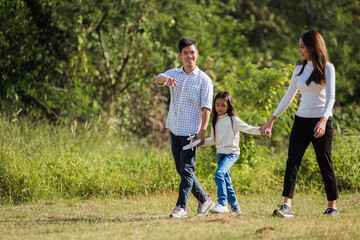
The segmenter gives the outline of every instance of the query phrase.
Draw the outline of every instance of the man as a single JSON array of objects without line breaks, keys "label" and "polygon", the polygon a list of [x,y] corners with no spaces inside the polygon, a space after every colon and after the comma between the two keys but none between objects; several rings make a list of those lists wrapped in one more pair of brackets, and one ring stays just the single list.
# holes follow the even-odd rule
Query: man
[{"label": "man", "polygon": [[201,216],[207,215],[210,208],[214,207],[215,205],[203,190],[198,180],[194,175],[197,146],[193,149],[183,150],[184,146],[190,143],[189,135],[196,135],[195,140],[202,139],[198,146],[204,144],[206,129],[210,118],[213,93],[213,85],[209,76],[207,75],[196,66],[196,62],[199,53],[196,42],[189,38],[179,40],[179,50],[178,54],[184,65],[178,69],[171,69],[156,76],[156,82],[158,86],[163,86],[167,85],[169,87],[171,96],[169,109],[166,126],[170,131],[171,139],[171,147],[177,171],[181,178],[179,189],[179,195],[176,206],[169,217],[181,218],[187,215],[186,208],[190,192],[196,197],[199,203],[197,214]]}]

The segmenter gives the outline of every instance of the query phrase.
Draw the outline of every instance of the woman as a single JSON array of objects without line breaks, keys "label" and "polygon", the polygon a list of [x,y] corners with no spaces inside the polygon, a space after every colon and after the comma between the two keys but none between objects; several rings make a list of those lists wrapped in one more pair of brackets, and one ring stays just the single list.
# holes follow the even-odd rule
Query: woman
[{"label": "woman", "polygon": [[284,198],[284,204],[278,209],[274,211],[273,215],[283,217],[293,217],[291,209],[291,201],[293,197],[299,167],[303,156],[306,149],[311,142],[313,145],[324,182],[328,203],[328,207],[324,213],[326,215],[337,216],[336,200],[338,197],[338,193],[336,179],[332,163],[331,156],[333,134],[332,117],[332,110],[335,100],[335,70],[333,65],[328,62],[327,52],[325,43],[321,35],[315,31],[307,31],[301,35],[299,42],[299,52],[302,56],[303,64],[297,66],[293,72],[290,84],[286,93],[274,113],[267,123],[260,128],[261,133],[264,134],[266,128],[272,129],[274,120],[280,116],[288,107],[299,89],[301,96],[301,100],[300,105],[296,114],[290,137],[288,156],[284,181],[284,186],[282,195]]}]

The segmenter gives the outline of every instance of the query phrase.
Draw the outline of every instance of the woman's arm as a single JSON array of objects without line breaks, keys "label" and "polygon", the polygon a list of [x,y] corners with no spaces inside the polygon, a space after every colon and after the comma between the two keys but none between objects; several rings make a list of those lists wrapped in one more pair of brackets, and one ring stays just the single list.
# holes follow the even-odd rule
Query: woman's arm
[{"label": "woman's arm", "polygon": [[273,125],[274,120],[277,118],[286,110],[293,100],[298,90],[297,83],[297,75],[302,65],[298,65],[293,71],[290,84],[284,96],[280,102],[278,106],[271,117],[270,118],[267,123],[260,127],[260,130],[261,134],[265,134],[265,130],[268,128],[271,132]]},{"label": "woman's arm", "polygon": [[333,107],[335,102],[335,69],[333,65],[328,63],[325,69],[325,81],[326,87],[325,85],[326,91],[326,100],[324,110],[322,116],[328,119],[330,115],[331,117]]},{"label": "woman's arm", "polygon": [[265,134],[265,130],[268,129],[270,129],[271,132],[273,125],[273,123],[277,117],[273,115],[268,121],[267,123],[260,127],[260,130],[261,134]]},{"label": "woman's arm", "polygon": [[332,111],[335,101],[335,69],[333,65],[328,63],[325,69],[326,99],[324,110],[321,118],[317,124],[314,129],[314,138],[318,138],[322,137],[325,133],[326,129],[326,123],[328,119],[331,115]]},{"label": "woman's arm", "polygon": [[298,90],[297,83],[297,75],[301,66],[302,65],[298,65],[294,70],[292,74],[291,81],[289,86],[284,96],[280,102],[278,106],[273,114],[273,116],[277,117],[277,118],[286,110],[293,100]]}]

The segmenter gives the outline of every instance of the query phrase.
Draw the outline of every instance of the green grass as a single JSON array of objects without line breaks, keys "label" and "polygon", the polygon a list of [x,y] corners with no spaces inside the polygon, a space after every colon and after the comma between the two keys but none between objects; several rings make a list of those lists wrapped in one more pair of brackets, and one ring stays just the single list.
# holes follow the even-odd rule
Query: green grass
[{"label": "green grass", "polygon": [[[198,205],[192,195],[189,201],[187,219],[171,219],[167,216],[172,210],[176,201],[177,193],[164,192],[147,195],[141,195],[118,199],[114,198],[96,198],[85,200],[75,199],[38,202],[18,205],[4,205],[0,207],[0,225],[1,239],[141,239],[295,239],[360,239],[360,198],[358,193],[341,194],[338,201],[339,217],[328,217],[322,215],[326,207],[326,198],[321,194],[297,193],[292,206],[295,215],[294,219],[283,219],[271,217],[271,213],[281,202],[280,191],[272,194],[255,194],[237,195],[244,215],[240,216],[228,214],[222,215],[209,214],[209,216],[200,218],[194,216]],[[215,199],[215,193],[210,193],[211,198]]]}]

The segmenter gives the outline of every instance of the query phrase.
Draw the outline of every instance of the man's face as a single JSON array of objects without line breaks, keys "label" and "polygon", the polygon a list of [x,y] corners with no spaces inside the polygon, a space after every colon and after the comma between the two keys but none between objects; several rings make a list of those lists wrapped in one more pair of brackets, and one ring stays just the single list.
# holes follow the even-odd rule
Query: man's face
[{"label": "man's face", "polygon": [[179,56],[183,62],[183,63],[185,67],[193,69],[196,65],[196,61],[198,57],[198,51],[195,47],[194,45],[189,45],[191,46],[184,47],[181,52],[182,53],[178,53]]}]

